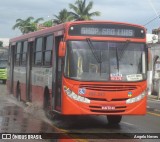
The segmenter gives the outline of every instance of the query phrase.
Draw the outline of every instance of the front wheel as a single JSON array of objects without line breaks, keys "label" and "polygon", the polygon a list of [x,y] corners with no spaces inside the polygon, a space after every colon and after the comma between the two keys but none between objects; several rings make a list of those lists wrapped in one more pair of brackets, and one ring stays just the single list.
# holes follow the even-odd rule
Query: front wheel
[{"label": "front wheel", "polygon": [[122,118],[122,116],[120,115],[108,115],[107,118],[109,124],[119,124]]},{"label": "front wheel", "polygon": [[45,88],[44,97],[43,109],[47,118],[52,119],[53,119],[53,115],[51,109],[50,98],[49,91],[50,90],[46,89]]}]

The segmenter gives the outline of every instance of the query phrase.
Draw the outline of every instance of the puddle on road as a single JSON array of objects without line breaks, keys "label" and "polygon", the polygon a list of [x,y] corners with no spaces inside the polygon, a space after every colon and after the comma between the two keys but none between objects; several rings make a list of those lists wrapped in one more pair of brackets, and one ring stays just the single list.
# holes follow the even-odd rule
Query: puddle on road
[{"label": "puddle on road", "polygon": [[[7,92],[1,90],[5,90],[4,86],[0,85],[0,90],[2,91],[0,94],[0,132],[1,134],[5,133],[20,134],[25,133],[29,134],[27,133],[33,134],[31,133],[38,134],[42,134],[42,137],[46,138],[43,140],[37,140],[38,141],[57,142],[57,139],[65,136],[66,139],[70,141],[69,137],[63,134],[65,133],[61,132],[60,134],[60,130],[54,126],[52,121],[51,121],[46,117],[44,112],[42,108],[40,108],[37,104],[33,104],[29,103],[25,104],[22,102],[18,102],[16,98],[11,95],[7,95]],[[20,142],[24,140],[22,140],[13,140],[15,142]],[[35,142],[36,140],[27,140],[27,142],[31,142],[33,141]],[[5,141],[6,142],[8,142],[13,141],[11,140],[5,140]],[[2,141],[3,142],[4,140],[1,140],[0,141]],[[48,136],[49,134],[49,138]],[[47,141],[46,139],[47,137]]]},{"label": "puddle on road", "polygon": [[25,104],[21,102],[17,102],[17,100],[11,97],[0,96],[0,133],[5,133],[3,132],[12,133],[52,133],[56,131],[54,127],[51,124],[53,123],[47,119],[44,113],[44,111],[35,104],[36,105],[31,104],[31,103],[26,106]]}]

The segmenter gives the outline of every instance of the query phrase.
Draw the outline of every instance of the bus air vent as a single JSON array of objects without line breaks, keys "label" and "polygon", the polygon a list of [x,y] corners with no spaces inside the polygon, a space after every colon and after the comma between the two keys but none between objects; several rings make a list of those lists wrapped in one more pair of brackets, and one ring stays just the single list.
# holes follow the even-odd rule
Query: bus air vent
[{"label": "bus air vent", "polygon": [[113,91],[111,92],[118,91],[131,91],[136,89],[138,88],[134,85],[119,85],[113,84],[115,85],[109,84],[80,84],[79,88],[85,88],[89,90],[98,91]]}]

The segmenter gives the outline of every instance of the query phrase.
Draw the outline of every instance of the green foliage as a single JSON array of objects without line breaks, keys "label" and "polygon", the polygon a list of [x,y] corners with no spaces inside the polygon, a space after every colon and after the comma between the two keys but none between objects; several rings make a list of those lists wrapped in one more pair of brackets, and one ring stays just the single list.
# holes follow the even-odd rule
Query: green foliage
[{"label": "green foliage", "polygon": [[47,21],[42,24],[44,27],[51,27],[53,25],[53,21],[51,20]]},{"label": "green foliage", "polygon": [[53,19],[53,23],[55,24],[59,24],[64,23],[70,21],[77,20],[75,21],[82,20],[92,20],[92,17],[95,16],[100,16],[100,12],[99,11],[91,12],[89,11],[91,11],[93,6],[93,2],[91,0],[88,4],[87,6],[86,4],[86,0],[76,0],[75,4],[69,4],[69,8],[72,10],[74,10],[70,12],[65,9],[61,10],[59,13],[59,15],[54,15],[55,19]]},{"label": "green foliage", "polygon": [[38,29],[38,23],[43,20],[43,18],[39,18],[35,20],[34,19],[33,17],[28,17],[28,18],[24,20],[22,19],[18,19],[16,20],[16,24],[11,28],[14,29],[18,28],[22,33],[23,34],[35,31],[39,30]]},{"label": "green foliage", "polygon": [[73,10],[73,12],[70,12],[70,15],[72,15],[72,18],[79,21],[80,20],[92,20],[92,17],[95,16],[100,16],[100,12],[99,11],[91,12],[89,11],[91,11],[93,6],[93,2],[91,0],[88,4],[87,6],[86,4],[86,0],[76,0],[75,4],[69,4],[69,8]]},{"label": "green foliage", "polygon": [[16,23],[13,27],[13,29],[19,29],[22,33],[23,34],[36,31],[45,27],[50,27],[56,24],[59,24],[64,23],[70,21],[77,20],[75,21],[84,20],[92,20],[92,17],[95,16],[100,16],[100,12],[99,11],[91,12],[93,6],[93,2],[91,1],[90,0],[88,4],[86,4],[86,0],[76,0],[74,4],[69,4],[69,8],[73,11],[68,11],[65,8],[61,10],[58,14],[59,15],[54,15],[54,19],[46,21],[42,24],[39,25],[39,22],[43,20],[43,18],[34,19],[34,17],[29,17],[24,20],[22,19],[18,19],[17,18]]},{"label": "green foliage", "polygon": [[55,24],[59,24],[67,22],[72,20],[72,18],[70,14],[71,13],[66,10],[68,9],[64,9],[60,11],[58,15],[54,15],[55,19],[53,19],[53,23]]}]

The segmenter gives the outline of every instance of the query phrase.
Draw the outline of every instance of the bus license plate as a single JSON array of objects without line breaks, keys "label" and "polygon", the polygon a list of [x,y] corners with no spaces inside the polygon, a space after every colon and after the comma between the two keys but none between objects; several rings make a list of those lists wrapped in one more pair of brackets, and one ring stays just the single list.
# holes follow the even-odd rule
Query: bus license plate
[{"label": "bus license plate", "polygon": [[115,106],[102,106],[102,110],[115,110]]}]

